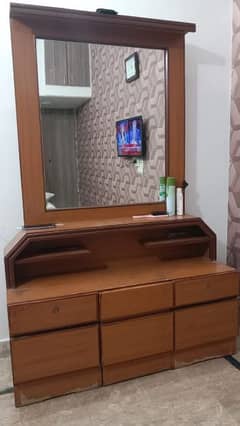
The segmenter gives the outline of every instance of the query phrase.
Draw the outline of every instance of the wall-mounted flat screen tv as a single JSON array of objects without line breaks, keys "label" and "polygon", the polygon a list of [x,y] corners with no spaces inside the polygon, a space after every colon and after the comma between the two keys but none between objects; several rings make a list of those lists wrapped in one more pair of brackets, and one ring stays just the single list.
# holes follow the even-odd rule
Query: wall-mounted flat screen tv
[{"label": "wall-mounted flat screen tv", "polygon": [[142,116],[136,116],[138,117],[133,117],[117,121],[116,124],[116,130],[117,148],[118,156],[127,157],[142,157],[145,152],[145,148],[143,126],[143,121]]}]

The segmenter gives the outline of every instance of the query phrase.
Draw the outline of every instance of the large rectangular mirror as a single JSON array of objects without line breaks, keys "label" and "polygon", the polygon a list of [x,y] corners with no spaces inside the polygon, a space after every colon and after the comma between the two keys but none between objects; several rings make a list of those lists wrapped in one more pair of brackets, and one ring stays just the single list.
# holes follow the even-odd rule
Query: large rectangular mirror
[{"label": "large rectangular mirror", "polygon": [[[195,24],[184,23],[117,15],[109,15],[71,10],[15,4],[11,6],[11,29],[18,130],[24,217],[24,225],[31,226],[68,223],[114,221],[131,220],[134,215],[148,214],[154,210],[165,211],[166,203],[159,200],[159,177],[163,175],[175,176],[178,187],[183,185],[185,176],[185,109],[184,38],[186,33],[195,31]],[[95,70],[94,60],[99,49],[101,53]],[[107,79],[110,88],[104,90],[103,82]],[[101,94],[101,98],[94,97],[94,93]],[[121,97],[114,105],[116,95]],[[99,73],[103,70],[103,75],[100,80]],[[113,52],[107,56],[108,49]],[[139,85],[143,79],[144,87]]]},{"label": "large rectangular mirror", "polygon": [[70,209],[82,207],[100,207],[144,203],[159,202],[159,178],[165,175],[166,127],[166,50],[64,41],[36,39],[38,70],[38,82],[41,117],[41,127],[46,209]]}]

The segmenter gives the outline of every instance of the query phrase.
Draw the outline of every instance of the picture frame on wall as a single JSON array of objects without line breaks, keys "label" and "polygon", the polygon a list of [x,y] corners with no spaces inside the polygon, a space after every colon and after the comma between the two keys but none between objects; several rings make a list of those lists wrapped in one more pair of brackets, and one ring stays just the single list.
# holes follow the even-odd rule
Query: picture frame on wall
[{"label": "picture frame on wall", "polygon": [[125,70],[126,82],[131,82],[139,78],[139,57],[137,52],[135,52],[129,56],[125,59]]}]

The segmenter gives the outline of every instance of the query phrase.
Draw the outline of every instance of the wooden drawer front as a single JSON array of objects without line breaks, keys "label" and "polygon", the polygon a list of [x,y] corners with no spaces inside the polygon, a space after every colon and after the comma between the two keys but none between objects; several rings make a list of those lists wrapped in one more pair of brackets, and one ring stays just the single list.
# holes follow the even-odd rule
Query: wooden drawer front
[{"label": "wooden drawer front", "polygon": [[101,386],[101,371],[100,366],[88,369],[82,370],[60,375],[49,377],[15,385],[14,389],[15,397],[15,402],[17,407],[34,403],[35,402],[70,393],[77,392],[81,390],[91,389],[96,387]]},{"label": "wooden drawer front", "polygon": [[91,295],[87,296],[77,297],[61,300],[29,303],[24,305],[15,305],[9,306],[9,314],[10,334],[13,336],[34,332],[47,330],[93,322],[97,320],[97,300],[96,295]]},{"label": "wooden drawer front", "polygon": [[238,295],[238,276],[237,272],[201,277],[195,279],[191,279],[180,282],[175,282],[175,300],[176,306],[191,304],[225,298]]},{"label": "wooden drawer front", "polygon": [[197,307],[183,309],[175,313],[175,344],[176,350],[180,350],[215,342],[230,339],[237,335],[238,320],[237,305],[237,300],[220,302]]},{"label": "wooden drawer front", "polygon": [[139,286],[132,288],[123,289],[103,292],[100,297],[100,316],[101,320],[110,320],[128,317],[146,313],[156,312],[173,307],[173,288],[172,283],[159,283],[149,285]]},{"label": "wooden drawer front", "polygon": [[15,384],[30,381],[36,379],[89,368],[95,367],[99,365],[98,330],[98,326],[91,326],[87,327],[77,328],[70,330],[53,332],[29,337],[12,339],[11,343],[12,359]]},{"label": "wooden drawer front", "polygon": [[102,325],[102,359],[103,365],[108,365],[141,358],[153,355],[173,351],[173,313],[167,313],[165,314],[153,315],[143,318],[134,319],[123,321],[113,324]]}]

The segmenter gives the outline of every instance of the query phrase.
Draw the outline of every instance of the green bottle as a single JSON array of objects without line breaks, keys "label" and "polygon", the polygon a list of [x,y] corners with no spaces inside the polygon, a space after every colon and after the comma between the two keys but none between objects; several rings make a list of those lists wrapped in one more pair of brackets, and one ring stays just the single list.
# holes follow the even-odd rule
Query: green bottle
[{"label": "green bottle", "polygon": [[164,177],[160,177],[159,194],[159,201],[165,201],[166,197],[166,178]]}]

